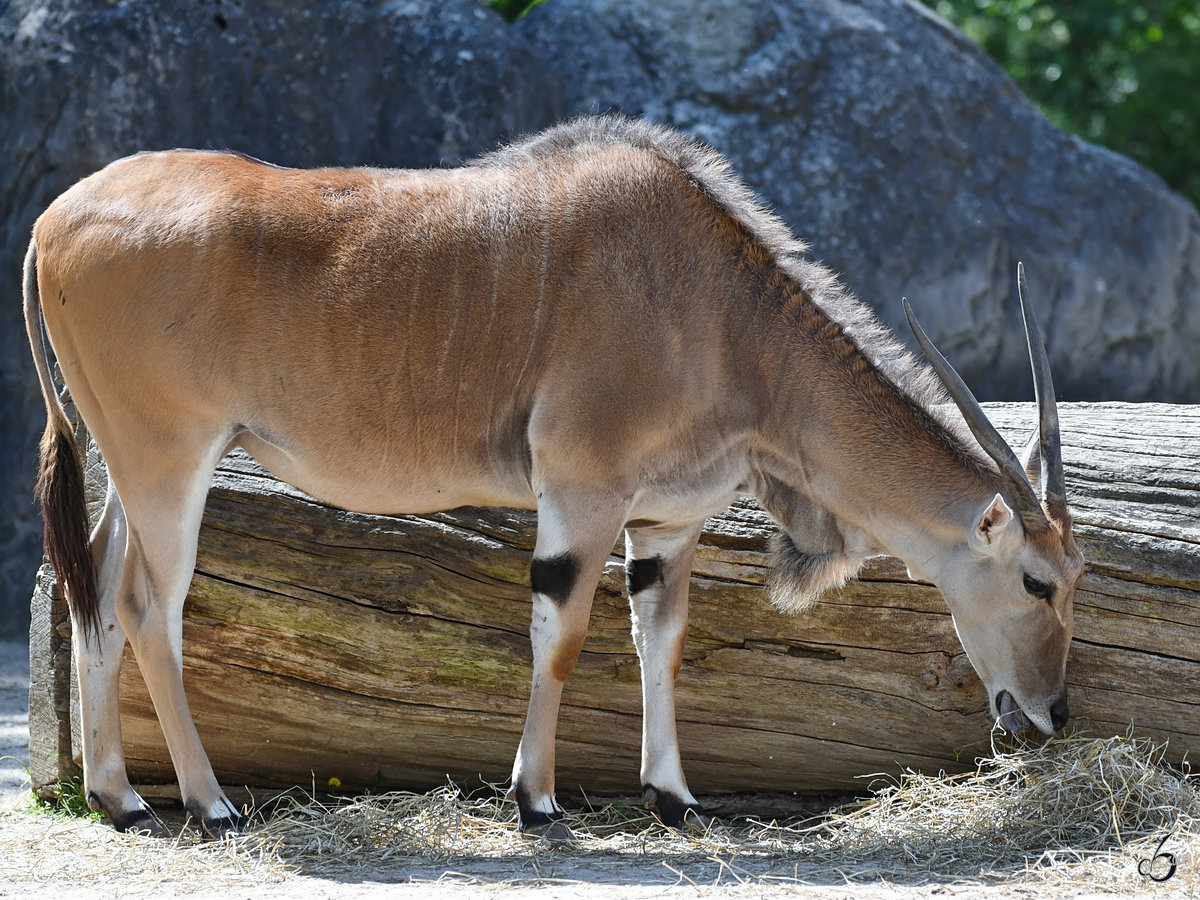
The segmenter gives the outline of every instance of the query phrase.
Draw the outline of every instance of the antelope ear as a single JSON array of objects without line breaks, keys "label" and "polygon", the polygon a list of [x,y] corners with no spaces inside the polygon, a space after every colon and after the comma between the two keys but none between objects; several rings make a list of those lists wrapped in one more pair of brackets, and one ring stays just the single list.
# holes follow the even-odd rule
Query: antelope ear
[{"label": "antelope ear", "polygon": [[1013,527],[1014,513],[1005,501],[1001,494],[997,493],[978,519],[971,535],[970,542],[973,547],[984,552],[990,552],[995,549],[1003,535]]}]

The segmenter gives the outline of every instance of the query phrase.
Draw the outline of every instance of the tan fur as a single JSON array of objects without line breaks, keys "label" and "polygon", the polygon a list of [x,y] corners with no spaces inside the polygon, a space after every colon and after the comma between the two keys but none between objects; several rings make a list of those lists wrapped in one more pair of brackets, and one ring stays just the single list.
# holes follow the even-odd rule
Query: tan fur
[{"label": "tan fur", "polygon": [[[655,126],[603,117],[553,129],[462,168],[425,171],[280,169],[230,154],[185,151],[145,154],[118,161],[64,193],[36,223],[33,242],[43,317],[67,384],[110,469],[112,520],[128,526],[125,567],[101,584],[103,620],[128,628],[189,800],[206,822],[232,810],[210,775],[183,700],[178,625],[208,481],[221,454],[240,444],[279,476],[328,503],[370,513],[428,512],[467,504],[539,508],[538,554],[570,553],[586,571],[556,624],[538,625],[530,716],[514,770],[527,785],[552,785],[554,724],[561,685],[577,656],[594,581],[622,523],[654,525],[660,545],[678,548],[671,627],[682,634],[687,572],[700,523],[742,493],[754,493],[787,532],[792,565],[775,594],[798,606],[847,577],[871,554],[890,552],[936,572],[958,621],[998,603],[1022,605],[1021,567],[1055,579],[1065,603],[1040,658],[1026,664],[991,612],[970,628],[978,659],[1001,658],[1005,688],[1043,709],[1063,690],[1070,596],[1079,575],[1068,526],[1028,542],[1009,532],[1001,554],[981,560],[968,549],[976,516],[1003,486],[994,464],[936,407],[944,399],[929,371],[917,365],[755,199],[716,152]],[[687,799],[674,738],[672,687],[654,684],[659,739],[642,766]],[[134,816],[139,801],[115,775],[95,789],[103,807]],[[677,669],[676,644],[650,616],[637,637]],[[94,717],[103,721],[114,700],[81,676],[81,693],[98,695]],[[524,791],[540,816],[555,809],[541,787]],[[38,361],[52,426],[58,420],[43,358]],[[1049,615],[1034,608],[1029,628],[1046,630]],[[1002,602],[970,596],[1000,584]]]},{"label": "tan fur", "polygon": [[585,636],[580,634],[558,652],[552,655],[549,665],[551,674],[559,681],[565,681],[574,670],[583,647]]}]

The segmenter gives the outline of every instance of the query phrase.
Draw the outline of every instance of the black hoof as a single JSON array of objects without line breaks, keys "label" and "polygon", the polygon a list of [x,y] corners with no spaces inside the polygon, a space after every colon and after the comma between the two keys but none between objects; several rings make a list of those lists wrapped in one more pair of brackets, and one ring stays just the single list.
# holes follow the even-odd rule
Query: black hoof
[{"label": "black hoof", "polygon": [[560,820],[551,820],[543,823],[525,824],[520,822],[519,827],[521,834],[530,837],[537,837],[552,843],[561,843],[573,841],[576,837],[570,827]]},{"label": "black hoof", "polygon": [[528,794],[519,787],[513,790],[518,807],[518,829],[521,834],[542,838],[548,841],[557,842],[570,841],[575,837],[570,828],[561,821],[564,814],[555,803],[555,810],[550,813],[534,810]]},{"label": "black hoof", "polygon": [[114,829],[120,833],[136,833],[161,838],[172,837],[171,832],[146,803],[139,797],[140,806],[132,809],[119,812],[113,811],[113,805],[106,802],[93,792],[89,792],[87,796],[88,807],[93,811],[103,813]]},{"label": "black hoof", "polygon": [[201,821],[202,830],[208,835],[216,839],[221,839],[228,835],[235,835],[244,833],[246,825],[245,817],[239,815]]},{"label": "black hoof", "polygon": [[562,822],[563,814],[561,810],[550,813],[520,810],[518,821],[518,829],[521,834],[543,838],[550,841],[564,841],[573,839],[573,834],[568,826]]},{"label": "black hoof", "polygon": [[150,837],[161,838],[169,838],[173,836],[169,828],[150,810],[136,810],[114,819],[110,819],[114,827],[118,832],[125,833],[142,834]]},{"label": "black hoof", "polygon": [[188,821],[208,837],[220,840],[228,835],[244,833],[248,819],[238,813],[226,800],[226,806],[230,815],[215,817],[204,817],[198,808],[189,804],[185,806],[189,817]]},{"label": "black hoof", "polygon": [[676,829],[684,829],[701,832],[707,831],[711,824],[711,818],[706,815],[699,804],[686,802],[676,794],[647,785],[644,789],[643,801],[645,808],[652,808],[663,824]]}]

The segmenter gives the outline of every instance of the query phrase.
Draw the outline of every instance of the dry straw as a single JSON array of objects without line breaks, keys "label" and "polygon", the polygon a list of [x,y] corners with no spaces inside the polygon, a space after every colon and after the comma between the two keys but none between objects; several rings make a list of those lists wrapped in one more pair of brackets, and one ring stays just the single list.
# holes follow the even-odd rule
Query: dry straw
[{"label": "dry straw", "polygon": [[[210,887],[240,876],[275,881],[303,873],[333,878],[392,871],[399,878],[439,878],[524,886],[572,879],[571,872],[588,871],[588,879],[611,878],[611,883],[796,884],[1062,882],[1098,890],[1127,890],[1165,885],[1196,893],[1200,861],[1200,796],[1194,779],[1163,764],[1164,748],[1129,736],[1102,740],[1073,737],[992,754],[968,774],[933,776],[908,773],[887,781],[869,797],[804,823],[742,821],[716,824],[701,833],[665,829],[646,809],[614,803],[567,816],[577,839],[563,846],[525,838],[516,832],[515,807],[492,790],[470,797],[451,784],[427,794],[392,793],[351,798],[318,799],[308,793],[290,792],[256,813],[247,833],[216,842],[202,842],[192,834],[167,844],[59,822],[38,840],[34,855],[61,844],[62,858],[22,866],[22,882],[37,874],[94,878],[99,869],[169,883],[199,877]],[[0,849],[6,841],[6,820],[0,817]]]},{"label": "dry straw", "polygon": [[1144,740],[1119,737],[1102,740],[1073,737],[993,755],[979,762],[977,770],[963,775],[931,777],[910,773],[877,792],[874,798],[834,812],[824,824],[807,832],[814,847],[856,862],[855,874],[876,873],[901,879],[905,870],[925,873],[926,878],[1072,877],[1085,870],[1101,876],[1103,884],[1154,881],[1148,877],[1166,875],[1168,858],[1155,859],[1161,841],[1168,856],[1176,856],[1176,873],[1182,871],[1181,850],[1193,879],[1200,856],[1200,796],[1194,779],[1164,765],[1165,748]]},{"label": "dry straw", "polygon": [[[743,877],[778,878],[787,871],[810,878],[834,872],[850,881],[883,879],[908,882],[1073,877],[1085,869],[1105,884],[1149,882],[1136,863],[1154,858],[1158,842],[1170,837],[1163,850],[1174,857],[1180,878],[1200,859],[1200,798],[1194,780],[1163,765],[1164,747],[1124,736],[1103,740],[1075,737],[993,754],[968,774],[927,776],[909,772],[876,790],[870,798],[833,811],[819,822],[719,824],[700,834],[665,829],[644,809],[612,804],[568,817],[578,839],[565,848],[546,847],[517,834],[514,807],[491,793],[469,798],[452,785],[425,795],[394,793],[325,804],[307,796],[289,798],[250,837],[277,845],[280,858],[294,862],[319,856],[329,865],[361,866],[364,858],[420,857],[441,860],[525,858],[538,853],[587,855],[594,866],[654,860],[677,869],[684,880],[690,863],[717,862]],[[1167,859],[1143,869],[1160,876],[1166,873]]]}]

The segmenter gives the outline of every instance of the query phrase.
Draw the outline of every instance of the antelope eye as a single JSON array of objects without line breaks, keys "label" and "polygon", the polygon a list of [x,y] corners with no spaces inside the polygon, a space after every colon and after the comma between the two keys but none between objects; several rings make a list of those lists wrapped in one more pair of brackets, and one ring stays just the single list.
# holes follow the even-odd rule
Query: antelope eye
[{"label": "antelope eye", "polygon": [[1025,589],[1029,594],[1042,600],[1048,602],[1052,599],[1054,592],[1053,586],[1032,576],[1025,574],[1023,578],[1023,585]]}]

